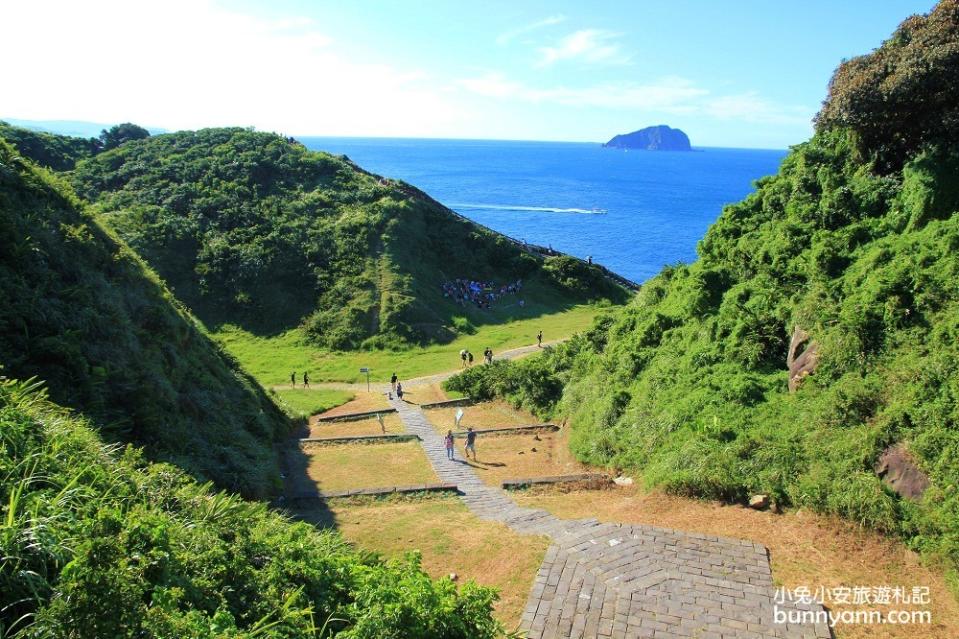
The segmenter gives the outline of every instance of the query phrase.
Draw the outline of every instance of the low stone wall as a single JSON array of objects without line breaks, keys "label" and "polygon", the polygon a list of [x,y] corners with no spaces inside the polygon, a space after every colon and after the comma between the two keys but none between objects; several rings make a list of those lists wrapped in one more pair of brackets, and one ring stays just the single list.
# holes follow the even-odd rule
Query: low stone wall
[{"label": "low stone wall", "polygon": [[608,475],[600,473],[580,473],[582,474],[536,477],[503,481],[501,485],[503,489],[519,489],[526,488],[537,485],[543,485],[565,483],[587,483],[597,487],[609,485],[612,481]]},{"label": "low stone wall", "polygon": [[424,410],[447,408],[451,407],[470,406],[476,403],[474,400],[465,396],[464,398],[460,398],[420,404],[419,407]]},{"label": "low stone wall", "polygon": [[373,418],[380,414],[388,414],[397,412],[395,408],[390,407],[374,411],[369,411],[353,413],[346,413],[338,415],[322,417],[316,417],[317,421],[323,423],[329,423],[347,421],[358,421]]},{"label": "low stone wall", "polygon": [[301,447],[307,445],[327,445],[361,443],[390,443],[412,441],[419,441],[418,435],[407,433],[399,433],[397,434],[365,435],[322,438],[307,438],[299,439],[298,443]]},{"label": "low stone wall", "polygon": [[385,496],[395,494],[426,493],[436,493],[441,492],[458,493],[458,486],[454,483],[430,483],[413,485],[388,487],[353,489],[349,490],[322,492],[305,492],[287,497],[290,500],[296,502],[307,500],[342,498],[357,496]]},{"label": "low stone wall", "polygon": [[[491,436],[499,435],[520,434],[535,432],[555,432],[559,430],[558,426],[554,424],[545,423],[543,424],[499,427],[495,427],[482,429],[475,429],[472,431],[478,435]],[[457,431],[453,433],[455,438],[465,438],[468,431]]]}]

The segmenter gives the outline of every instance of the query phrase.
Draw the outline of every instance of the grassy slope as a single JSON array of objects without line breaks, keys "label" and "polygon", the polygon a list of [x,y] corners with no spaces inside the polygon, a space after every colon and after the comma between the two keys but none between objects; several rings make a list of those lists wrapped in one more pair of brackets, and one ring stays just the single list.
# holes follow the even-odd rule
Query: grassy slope
[{"label": "grassy slope", "polygon": [[224,327],[214,334],[254,377],[267,386],[289,383],[289,373],[296,371],[300,380],[303,371],[308,371],[312,381],[362,382],[367,378],[358,371],[362,367],[370,367],[372,381],[386,382],[394,371],[402,380],[455,369],[460,366],[459,351],[466,347],[474,353],[477,362],[481,362],[483,349],[488,346],[496,353],[513,348],[535,344],[537,331],[542,330],[546,341],[567,337],[590,326],[598,310],[594,305],[579,305],[558,313],[538,315],[535,307],[528,310],[529,317],[505,323],[479,326],[474,334],[458,337],[450,343],[394,350],[329,351],[310,344],[301,330],[294,330],[275,337],[260,337],[235,327]]},{"label": "grassy slope", "polygon": [[[80,163],[71,178],[82,196],[97,202],[105,220],[150,263],[178,295],[209,326],[234,325],[260,337],[278,335],[301,325],[312,343],[338,349],[447,341],[476,325],[503,323],[520,316],[559,311],[600,296],[622,299],[624,293],[598,276],[597,271],[561,258],[542,259],[526,253],[501,236],[472,225],[408,185],[368,174],[345,159],[311,151],[279,136],[240,129],[213,129],[156,136],[126,144]],[[515,298],[506,298],[494,312],[465,309],[442,296],[440,283],[458,277],[492,279],[501,285],[522,278],[532,305],[520,311]]]},{"label": "grassy slope", "polygon": [[466,638],[497,636],[497,627],[491,616],[495,594],[470,583],[458,589],[450,580],[431,581],[414,560],[401,559],[388,563],[348,547],[338,534],[321,532],[306,524],[294,524],[264,506],[200,486],[171,465],[145,463],[137,451],[105,447],[87,422],[48,401],[24,384],[0,379],[0,571],[0,637],[100,637],[295,638],[333,635],[351,639],[435,637]]},{"label": "grassy slope", "polygon": [[[931,19],[913,18],[875,54],[846,63],[831,88],[831,105],[839,95],[846,100],[837,120],[791,152],[776,175],[759,181],[755,194],[726,209],[701,243],[696,263],[668,268],[644,285],[636,299],[573,342],[537,360],[472,372],[448,384],[477,398],[501,393],[536,410],[568,413],[574,430],[571,447],[583,461],[627,467],[643,473],[647,481],[678,493],[741,501],[754,493],[769,493],[778,503],[805,506],[903,536],[914,547],[959,567],[959,183],[954,78],[959,38],[959,2],[942,2]],[[873,469],[880,452],[893,443],[904,443],[932,483],[920,502],[905,501],[886,488]],[[821,364],[794,395],[787,391],[786,357],[791,334],[798,325],[819,345]],[[929,129],[904,138],[894,118],[921,118]],[[886,126],[862,137],[858,121],[841,120],[852,111],[870,128],[880,121]],[[890,109],[879,121],[870,109]],[[936,100],[916,97],[935,90]]]},{"label": "grassy slope", "polygon": [[84,210],[68,187],[51,175],[22,159],[11,147],[0,141],[0,299],[0,363],[5,374],[24,378],[35,376],[48,382],[53,398],[94,418],[108,439],[134,442],[147,446],[151,455],[173,461],[193,473],[249,495],[267,495],[276,488],[277,469],[271,443],[288,431],[288,422],[252,380],[200,330],[146,266]]}]

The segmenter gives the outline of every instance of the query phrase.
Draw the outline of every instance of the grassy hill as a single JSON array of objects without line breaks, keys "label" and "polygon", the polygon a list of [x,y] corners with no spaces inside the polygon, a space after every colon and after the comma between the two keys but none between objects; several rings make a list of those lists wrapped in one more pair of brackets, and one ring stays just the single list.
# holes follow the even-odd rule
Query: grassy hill
[{"label": "grassy hill", "polygon": [[288,421],[247,375],[198,328],[194,319],[182,309],[156,276],[129,248],[101,226],[80,203],[68,185],[49,172],[37,167],[0,139],[0,300],[0,364],[3,374],[24,379],[36,376],[46,382],[55,401],[83,412],[97,423],[108,441],[134,442],[146,447],[152,457],[171,461],[200,477],[215,480],[218,485],[253,496],[265,496],[274,491],[278,477],[272,443],[289,431]]},{"label": "grassy hill", "polygon": [[440,637],[483,639],[501,634],[491,614],[495,593],[470,582],[459,588],[449,579],[433,581],[421,569],[415,556],[389,563],[349,547],[339,535],[286,519],[263,506],[198,485],[173,465],[145,463],[139,452],[104,445],[86,421],[48,401],[28,384],[0,379],[0,582],[0,637],[138,638],[142,637],[247,638],[341,637],[351,639]]},{"label": "grassy hill", "polygon": [[[902,535],[914,547],[959,567],[959,128],[955,105],[959,104],[959,2],[941,2],[929,16],[910,18],[875,53],[843,63],[834,77],[812,140],[793,148],[776,175],[762,179],[747,199],[726,208],[698,246],[698,261],[668,268],[646,283],[631,305],[602,319],[588,332],[544,357],[471,372],[451,382],[451,387],[475,396],[501,394],[541,411],[568,414],[573,428],[571,446],[581,460],[625,468],[675,492],[737,501],[764,492],[779,504],[808,507]],[[899,443],[931,483],[920,500],[902,498],[883,483],[874,466],[884,450]],[[789,387],[790,348],[819,366]]]},{"label": "grassy hill", "polygon": [[[312,345],[340,349],[448,342],[480,325],[553,312],[602,297],[622,301],[625,292],[602,277],[598,270],[567,257],[536,257],[503,237],[463,219],[410,186],[367,173],[344,158],[310,151],[292,139],[235,128],[165,134],[127,143],[79,163],[70,178],[81,196],[95,203],[104,220],[150,264],[178,296],[212,330],[229,325],[259,336],[274,336],[301,326]],[[459,304],[442,293],[442,283],[458,278],[493,280],[497,286],[523,280],[522,295],[507,296],[488,310]]]}]

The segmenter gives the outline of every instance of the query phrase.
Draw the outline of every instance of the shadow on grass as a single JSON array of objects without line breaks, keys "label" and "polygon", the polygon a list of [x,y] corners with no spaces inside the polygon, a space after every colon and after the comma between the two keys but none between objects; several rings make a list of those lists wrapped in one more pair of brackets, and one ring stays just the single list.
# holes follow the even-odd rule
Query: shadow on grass
[{"label": "shadow on grass", "polygon": [[284,482],[282,509],[297,520],[304,521],[320,528],[337,529],[337,520],[335,512],[331,510],[327,501],[323,496],[318,485],[308,474],[310,458],[298,444],[298,439],[309,436],[309,427],[305,423],[296,430],[281,451],[281,459]]}]

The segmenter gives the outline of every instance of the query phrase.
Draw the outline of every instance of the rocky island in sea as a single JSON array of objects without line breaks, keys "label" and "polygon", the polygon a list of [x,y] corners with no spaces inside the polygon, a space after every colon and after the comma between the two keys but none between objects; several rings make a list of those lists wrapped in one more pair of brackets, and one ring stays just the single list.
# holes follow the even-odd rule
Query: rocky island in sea
[{"label": "rocky island in sea", "polygon": [[630,133],[617,135],[602,146],[612,148],[633,149],[657,151],[692,151],[688,135],[679,129],[675,129],[665,125],[658,125],[644,128]]}]

